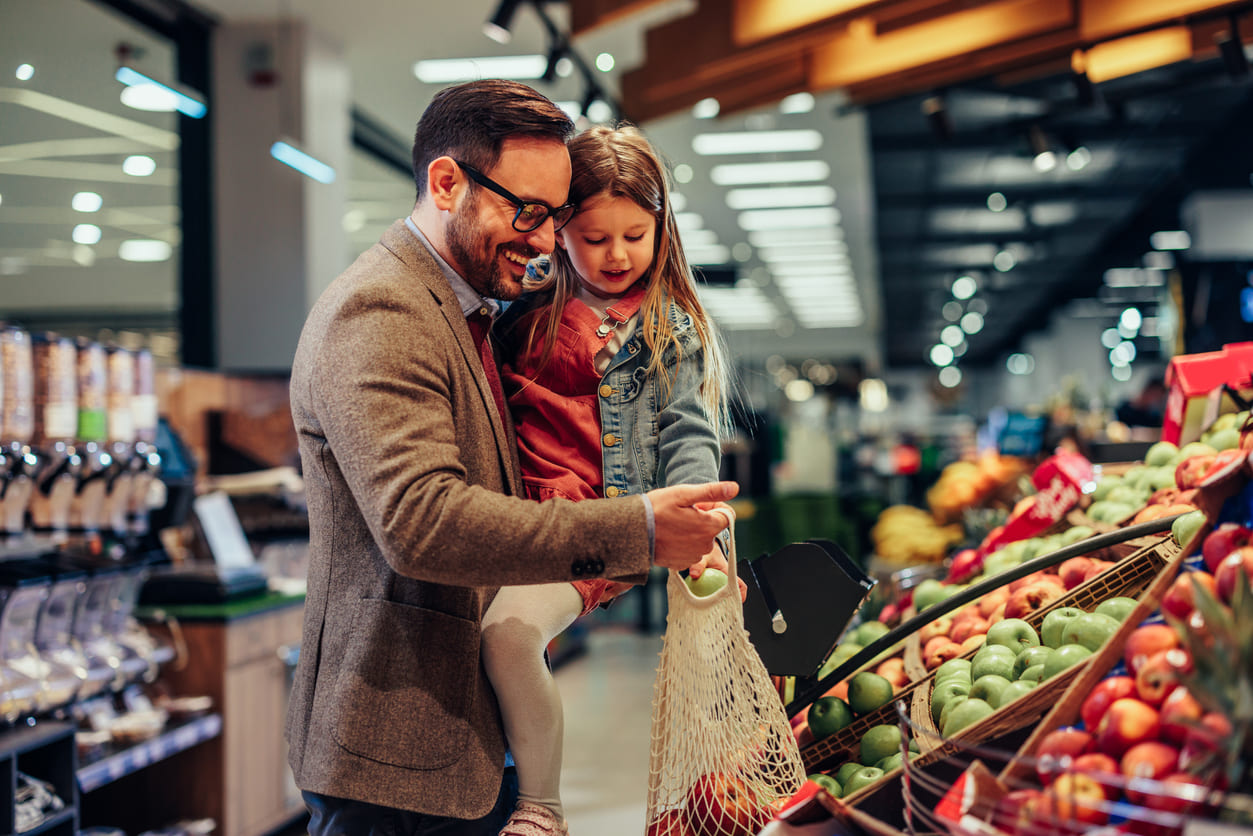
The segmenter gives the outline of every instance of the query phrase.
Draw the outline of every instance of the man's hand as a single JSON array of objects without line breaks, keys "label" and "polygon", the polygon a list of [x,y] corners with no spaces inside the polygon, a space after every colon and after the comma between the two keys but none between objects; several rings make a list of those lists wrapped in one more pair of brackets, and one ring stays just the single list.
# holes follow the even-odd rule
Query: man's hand
[{"label": "man's hand", "polygon": [[688,568],[716,548],[714,537],[728,525],[728,517],[723,513],[712,509],[718,504],[732,498],[739,492],[736,482],[716,482],[700,485],[679,485],[652,490],[647,494],[653,507],[655,528],[654,565],[677,571]]}]

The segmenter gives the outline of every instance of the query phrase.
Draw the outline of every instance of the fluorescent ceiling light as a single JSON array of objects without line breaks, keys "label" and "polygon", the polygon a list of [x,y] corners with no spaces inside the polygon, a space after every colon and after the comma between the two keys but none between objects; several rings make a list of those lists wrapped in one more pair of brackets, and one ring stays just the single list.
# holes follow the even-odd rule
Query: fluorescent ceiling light
[{"label": "fluorescent ceiling light", "polygon": [[848,264],[841,262],[802,262],[798,263],[785,263],[769,265],[772,275],[779,277],[828,276],[850,276],[852,272]]},{"label": "fluorescent ceiling light", "polygon": [[141,88],[130,96],[150,106],[144,107],[130,103],[125,96],[122,101],[132,107],[147,110],[176,110],[191,118],[202,118],[207,112],[207,107],[202,98],[193,91],[173,85],[162,83],[128,66],[123,66],[118,68],[115,74],[115,79],[130,88]]},{"label": "fluorescent ceiling light", "polygon": [[102,198],[98,193],[86,191],[76,193],[72,198],[71,205],[75,211],[90,213],[99,211],[102,205]]},{"label": "fluorescent ceiling light", "polygon": [[786,228],[754,231],[749,232],[748,241],[752,246],[760,249],[769,247],[816,243],[828,241],[841,241],[844,237],[843,229],[835,225],[826,227],[790,229]]},{"label": "fluorescent ceiling light", "polygon": [[1150,245],[1157,250],[1186,250],[1191,247],[1190,234],[1184,230],[1165,230],[1153,233],[1150,237]]},{"label": "fluorescent ceiling light", "polygon": [[815,97],[810,93],[806,92],[802,92],[787,96],[781,100],[779,107],[780,112],[786,114],[798,114],[809,113],[814,109],[815,103]]},{"label": "fluorescent ceiling light", "polygon": [[702,247],[712,246],[718,244],[717,234],[714,231],[705,229],[694,229],[682,233],[682,243],[685,248]]},{"label": "fluorescent ceiling light", "polygon": [[728,186],[799,182],[812,182],[826,180],[830,173],[830,167],[826,162],[819,160],[808,161],[766,162],[716,165],[711,170],[711,181],[717,185]]},{"label": "fluorescent ceiling light", "polygon": [[826,185],[804,186],[745,189],[733,189],[726,194],[726,202],[728,207],[735,210],[791,207],[832,206],[837,198],[835,189]]},{"label": "fluorescent ceiling light", "polygon": [[684,246],[684,252],[690,264],[701,265],[726,264],[730,259],[728,247],[716,244],[709,246]]},{"label": "fluorescent ceiling light", "polygon": [[677,212],[675,215],[675,221],[677,226],[680,231],[685,233],[692,230],[700,229],[704,227],[703,217],[697,213],[691,212]]},{"label": "fluorescent ceiling light", "polygon": [[73,228],[71,237],[74,242],[80,244],[95,244],[99,242],[102,234],[100,227],[93,224],[78,224]]},{"label": "fluorescent ceiling light", "polygon": [[17,67],[15,74],[15,78],[20,81],[26,81],[31,79],[34,74],[34,67],[28,63],[23,63]]},{"label": "fluorescent ceiling light", "polygon": [[693,106],[691,111],[693,118],[700,119],[711,119],[717,117],[720,111],[720,106],[719,102],[716,98],[708,97],[699,101]]},{"label": "fluorescent ceiling light", "polygon": [[149,156],[143,155],[130,155],[123,161],[122,168],[123,172],[128,175],[140,177],[148,176],[155,172],[156,168],[155,160]]},{"label": "fluorescent ceiling light", "polygon": [[123,241],[119,246],[118,255],[122,260],[132,262],[158,262],[168,260],[172,252],[172,247],[167,242],[153,239],[131,239]]},{"label": "fluorescent ceiling light", "polygon": [[745,231],[751,231],[786,229],[809,229],[835,226],[840,223],[841,215],[835,207],[818,207],[809,209],[765,209],[742,212],[737,217],[737,224]]},{"label": "fluorescent ceiling light", "polygon": [[280,140],[273,143],[270,149],[271,156],[308,177],[324,184],[332,183],[336,176],[334,168],[312,156],[300,149],[291,141]]},{"label": "fluorescent ceiling light", "polygon": [[779,315],[773,303],[769,300],[756,287],[716,287],[705,285],[698,285],[698,294],[702,304],[714,320],[725,330],[740,330],[771,327]]},{"label": "fluorescent ceiling light", "polygon": [[806,129],[786,131],[758,131],[699,134],[692,139],[692,149],[700,155],[716,155],[813,151],[822,147],[823,137],[819,131]]},{"label": "fluorescent ceiling light", "polygon": [[772,264],[786,262],[806,261],[816,259],[847,259],[847,245],[842,241],[829,241],[812,244],[798,244],[791,246],[768,246],[758,248],[757,255],[763,261]]},{"label": "fluorescent ceiling light", "polygon": [[440,84],[494,78],[517,80],[534,80],[542,78],[548,64],[547,55],[518,55],[510,56],[420,60],[413,65],[414,75],[423,83]]}]

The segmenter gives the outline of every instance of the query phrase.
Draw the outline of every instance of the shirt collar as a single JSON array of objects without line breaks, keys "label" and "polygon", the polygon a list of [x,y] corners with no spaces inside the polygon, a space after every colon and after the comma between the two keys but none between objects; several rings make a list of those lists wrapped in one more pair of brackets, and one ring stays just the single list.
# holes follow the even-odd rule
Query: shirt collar
[{"label": "shirt collar", "polygon": [[405,218],[406,225],[429,252],[450,284],[458,300],[462,313],[467,317],[486,307],[493,318],[500,312],[500,303],[496,300],[484,298],[438,253],[424,233],[419,229],[410,216]]}]

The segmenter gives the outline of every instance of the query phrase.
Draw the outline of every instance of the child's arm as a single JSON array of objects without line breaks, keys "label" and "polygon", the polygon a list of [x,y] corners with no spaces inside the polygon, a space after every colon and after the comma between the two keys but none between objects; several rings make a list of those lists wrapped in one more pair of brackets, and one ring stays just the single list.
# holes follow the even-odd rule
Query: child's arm
[{"label": "child's arm", "polygon": [[688,354],[671,366],[673,382],[668,402],[661,409],[658,416],[658,485],[699,484],[718,480],[720,460],[720,443],[712,422],[700,401],[700,386],[703,379],[703,353],[698,346],[696,351]]}]

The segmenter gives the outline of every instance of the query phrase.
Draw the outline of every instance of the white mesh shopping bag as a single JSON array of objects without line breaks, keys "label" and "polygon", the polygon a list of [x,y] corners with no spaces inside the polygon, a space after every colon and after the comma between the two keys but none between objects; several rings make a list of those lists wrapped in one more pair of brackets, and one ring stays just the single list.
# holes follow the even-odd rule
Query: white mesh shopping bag
[{"label": "white mesh shopping bag", "polygon": [[653,697],[647,823],[647,836],[678,834],[697,836],[751,836],[758,833],[780,806],[800,789],[806,776],[781,700],[744,627],[735,567],[736,555],[732,537],[727,586],[708,597],[695,597],[679,574],[671,571],[667,582],[668,616]]}]

